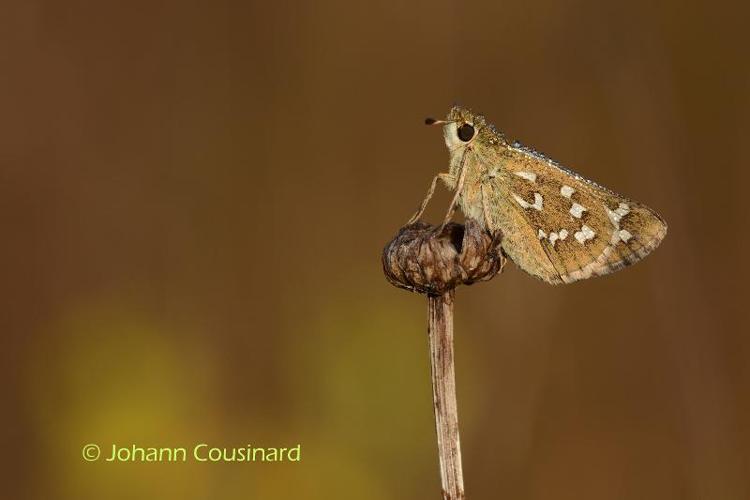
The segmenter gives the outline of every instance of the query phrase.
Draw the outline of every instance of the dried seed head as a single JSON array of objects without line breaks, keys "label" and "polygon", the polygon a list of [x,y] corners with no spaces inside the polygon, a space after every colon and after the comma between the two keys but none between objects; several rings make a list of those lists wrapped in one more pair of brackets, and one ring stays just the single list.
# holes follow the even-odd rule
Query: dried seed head
[{"label": "dried seed head", "polygon": [[425,294],[439,294],[463,284],[469,285],[475,282],[489,280],[501,271],[505,261],[500,248],[501,234],[497,233],[493,235],[487,232],[474,220],[468,219],[465,226],[457,223],[447,224],[441,233],[437,234],[436,227],[422,222],[403,227],[391,242],[384,249],[382,259],[384,272],[389,282],[397,287]]}]

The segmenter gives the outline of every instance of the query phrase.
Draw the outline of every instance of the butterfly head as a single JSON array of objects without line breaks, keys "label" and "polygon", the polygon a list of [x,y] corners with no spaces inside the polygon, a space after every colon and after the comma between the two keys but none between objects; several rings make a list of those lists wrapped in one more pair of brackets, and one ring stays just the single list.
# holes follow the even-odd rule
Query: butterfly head
[{"label": "butterfly head", "polygon": [[468,146],[476,144],[495,144],[499,140],[504,140],[500,134],[496,131],[492,125],[487,123],[483,115],[474,112],[467,108],[455,104],[450,110],[445,120],[436,120],[429,118],[424,121],[429,125],[443,125],[443,133],[446,145],[451,152],[455,152],[463,149]]}]

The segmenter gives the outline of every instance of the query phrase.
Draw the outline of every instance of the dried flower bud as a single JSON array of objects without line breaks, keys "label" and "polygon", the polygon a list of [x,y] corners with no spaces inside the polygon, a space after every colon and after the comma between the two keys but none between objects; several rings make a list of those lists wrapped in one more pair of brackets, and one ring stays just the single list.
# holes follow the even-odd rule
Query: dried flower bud
[{"label": "dried flower bud", "polygon": [[398,234],[384,249],[382,259],[384,272],[389,282],[397,287],[426,294],[440,294],[461,284],[469,285],[475,282],[489,280],[501,271],[505,261],[500,248],[501,234],[497,233],[493,235],[482,229],[477,221],[468,218],[465,225],[450,222],[439,235],[435,226],[420,222],[401,228]]}]

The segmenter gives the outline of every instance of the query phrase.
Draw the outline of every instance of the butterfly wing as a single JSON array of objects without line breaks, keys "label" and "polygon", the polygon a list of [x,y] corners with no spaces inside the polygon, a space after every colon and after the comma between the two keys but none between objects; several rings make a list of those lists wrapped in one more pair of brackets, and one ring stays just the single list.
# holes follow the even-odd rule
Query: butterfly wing
[{"label": "butterfly wing", "polygon": [[567,283],[611,273],[640,260],[657,247],[666,234],[667,225],[661,217],[645,205],[629,200],[558,165],[545,157],[526,148],[515,145],[507,148],[496,160],[498,166],[480,180],[482,201],[490,229],[503,231],[503,251],[523,270],[551,284]]}]

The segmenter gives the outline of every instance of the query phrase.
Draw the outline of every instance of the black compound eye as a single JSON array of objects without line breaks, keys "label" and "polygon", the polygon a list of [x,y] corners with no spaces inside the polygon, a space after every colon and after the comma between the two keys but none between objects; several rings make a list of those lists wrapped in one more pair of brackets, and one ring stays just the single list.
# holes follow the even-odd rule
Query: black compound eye
[{"label": "black compound eye", "polygon": [[464,142],[470,141],[474,135],[475,131],[472,125],[468,124],[469,123],[465,123],[458,128],[457,134],[460,140]]}]

